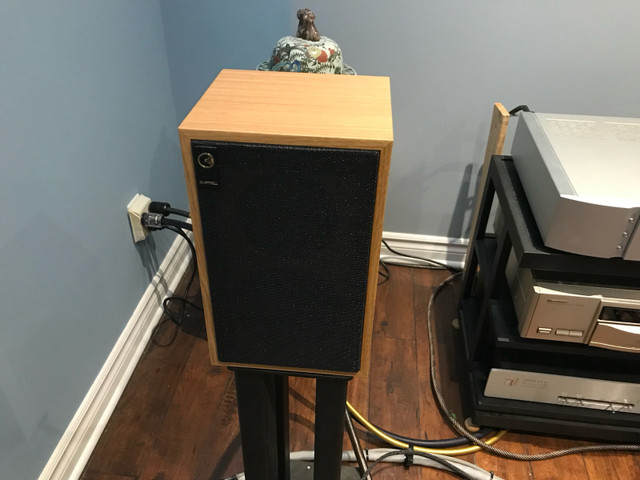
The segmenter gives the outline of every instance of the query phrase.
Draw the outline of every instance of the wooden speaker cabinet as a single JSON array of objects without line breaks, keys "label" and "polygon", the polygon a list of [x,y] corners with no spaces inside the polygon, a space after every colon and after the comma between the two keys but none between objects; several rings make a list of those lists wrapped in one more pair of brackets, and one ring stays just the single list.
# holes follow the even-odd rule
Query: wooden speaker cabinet
[{"label": "wooden speaker cabinet", "polygon": [[193,227],[211,359],[216,364],[291,373],[351,376],[368,364],[386,191],[393,138],[389,79],[385,77],[223,70],[180,125],[179,132]]}]

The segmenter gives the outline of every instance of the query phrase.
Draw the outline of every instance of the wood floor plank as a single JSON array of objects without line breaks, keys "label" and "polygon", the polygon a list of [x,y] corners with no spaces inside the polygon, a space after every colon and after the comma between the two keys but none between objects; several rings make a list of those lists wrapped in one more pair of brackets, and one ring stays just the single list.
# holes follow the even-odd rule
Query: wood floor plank
[{"label": "wood floor plank", "polygon": [[[175,395],[163,423],[163,434],[156,437],[151,453],[141,474],[141,478],[153,478],[155,474],[168,478],[190,478],[195,474],[201,478],[212,471],[210,462],[205,459],[221,457],[228,440],[226,436],[224,443],[219,442],[216,449],[212,449],[212,431],[233,424],[233,433],[237,433],[235,423],[235,395],[227,407],[234,408],[224,408],[225,394],[231,385],[231,376],[221,368],[211,366],[207,358],[208,352],[206,343],[198,342],[194,347],[186,366],[175,388]],[[214,419],[220,414],[222,418]],[[203,468],[204,472],[197,470]],[[214,435],[219,436],[221,432]]]},{"label": "wood floor plank", "polygon": [[[164,419],[173,402],[176,386],[179,382],[196,339],[186,335],[178,335],[171,347],[171,356],[166,348],[150,343],[144,354],[144,360],[137,367],[114,412],[94,450],[89,465],[94,475],[101,473],[137,477],[143,469],[157,437],[163,434]],[[91,478],[85,474],[81,478],[85,480]],[[174,330],[167,323],[168,330]]]},{"label": "wood floor plank", "polygon": [[[551,461],[535,461],[531,462],[531,466],[534,478],[557,480],[564,478],[582,478],[589,479],[590,475],[587,466],[585,465],[583,455],[579,454],[575,454],[556,458]],[[523,441],[527,443],[529,454],[543,454],[549,452],[586,444],[586,442],[581,442],[534,435],[522,435]]]},{"label": "wood floor plank", "polygon": [[101,473],[93,472],[89,471],[84,474],[83,478],[87,480],[138,480],[139,477],[135,476],[128,476],[119,475],[111,473]]},{"label": "wood floor plank", "polygon": [[415,369],[415,342],[404,339],[378,338],[373,341],[376,348],[373,370],[375,380],[370,383],[370,420],[386,429],[392,429],[392,425],[404,425],[406,435],[418,435],[420,430],[419,423],[419,397],[417,373]]},{"label": "wood floor plank", "polygon": [[404,268],[392,268],[391,279],[385,286],[390,294],[383,305],[378,305],[380,315],[376,318],[381,321],[372,342],[371,371],[369,390],[370,404],[369,409],[371,417],[376,419],[388,428],[392,423],[400,423],[412,429],[406,434],[413,435],[419,432],[418,379],[416,356],[415,329],[413,322],[413,289],[405,287],[412,284],[412,270]]},{"label": "wood floor plank", "polygon": [[635,458],[627,453],[621,453],[603,452],[583,455],[583,459],[586,469],[589,473],[589,479],[625,480],[628,479],[640,479],[640,470],[637,455]]},{"label": "wood floor plank", "polygon": [[[474,455],[474,463],[487,471],[493,472],[502,478],[508,479],[533,478],[530,462],[524,461],[510,460],[499,456],[493,455],[483,452],[479,452]],[[519,434],[515,433],[509,432],[494,446],[507,451],[526,454],[528,451],[528,445]]]},{"label": "wood floor plank", "polygon": [[380,286],[379,290],[380,302],[376,304],[379,307],[375,314],[374,333],[374,337],[379,336],[401,339],[414,339],[412,288],[406,288],[407,285],[411,285],[413,280],[413,269],[396,267],[391,267],[391,279]]}]

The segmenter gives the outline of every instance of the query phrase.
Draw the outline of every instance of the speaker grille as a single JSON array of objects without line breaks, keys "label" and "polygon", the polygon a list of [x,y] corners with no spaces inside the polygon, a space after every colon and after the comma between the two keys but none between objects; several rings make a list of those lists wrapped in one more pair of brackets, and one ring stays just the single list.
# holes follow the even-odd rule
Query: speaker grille
[{"label": "speaker grille", "polygon": [[[199,141],[192,141],[192,148],[218,355],[222,362],[345,372],[359,371],[371,241],[375,206],[379,157],[379,151]],[[212,155],[215,164],[214,168],[204,168],[198,160],[203,153]]]}]

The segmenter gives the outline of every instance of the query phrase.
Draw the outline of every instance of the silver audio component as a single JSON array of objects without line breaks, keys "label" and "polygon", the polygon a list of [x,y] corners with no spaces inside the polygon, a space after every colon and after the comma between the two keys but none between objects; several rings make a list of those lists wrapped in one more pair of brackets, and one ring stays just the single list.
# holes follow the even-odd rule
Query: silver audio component
[{"label": "silver audio component", "polygon": [[622,412],[640,414],[640,384],[636,384],[606,380],[506,369],[492,368],[484,392],[484,396],[527,401],[616,412]]},{"label": "silver audio component", "polygon": [[640,290],[557,282],[538,281],[531,270],[518,267],[513,251],[507,264],[506,275],[516,311],[519,330],[521,337],[578,343],[627,352],[640,353]]},{"label": "silver audio component", "polygon": [[640,119],[522,112],[514,136],[511,154],[545,245],[552,248],[584,255],[606,258],[618,257],[630,260],[640,260],[640,230],[637,226],[640,218],[640,193],[637,187],[637,180],[640,176]]}]

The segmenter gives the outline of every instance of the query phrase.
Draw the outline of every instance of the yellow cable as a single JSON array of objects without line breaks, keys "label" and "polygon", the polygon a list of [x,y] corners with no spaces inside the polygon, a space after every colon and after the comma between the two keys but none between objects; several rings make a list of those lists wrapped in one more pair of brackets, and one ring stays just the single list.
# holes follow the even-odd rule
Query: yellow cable
[{"label": "yellow cable", "polygon": [[[383,440],[392,445],[399,448],[406,449],[412,447],[408,444],[397,440],[387,435],[372,424],[365,418],[347,401],[346,404],[349,411],[355,418],[369,430]],[[437,449],[414,446],[413,449],[417,452],[455,456],[474,453],[482,449],[475,445],[466,447]],[[491,445],[497,442],[506,433],[506,429],[498,432],[483,443]]]}]

